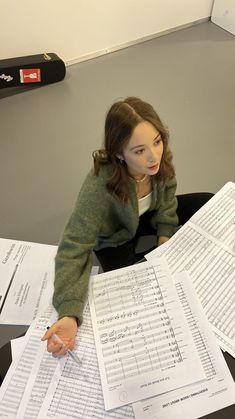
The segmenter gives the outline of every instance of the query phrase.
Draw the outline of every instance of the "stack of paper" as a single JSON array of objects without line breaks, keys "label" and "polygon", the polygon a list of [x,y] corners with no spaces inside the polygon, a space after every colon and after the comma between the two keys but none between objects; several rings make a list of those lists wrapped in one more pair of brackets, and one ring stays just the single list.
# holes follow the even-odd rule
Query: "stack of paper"
[{"label": "stack of paper", "polygon": [[229,182],[184,225],[168,242],[145,256],[149,260],[155,257],[164,256],[167,261],[172,273],[176,272],[187,271],[196,291],[199,299],[211,324],[221,347],[235,357],[235,303],[234,299],[235,285],[235,183]]},{"label": "stack of paper", "polygon": [[235,184],[229,183],[194,216],[171,240],[149,255],[148,262],[91,277],[89,299],[91,314],[87,304],[82,325],[78,330],[75,352],[82,362],[82,366],[76,365],[68,355],[59,360],[54,358],[47,352],[46,343],[40,340],[47,326],[54,322],[57,316],[51,305],[31,325],[26,335],[22,349],[13,362],[0,390],[0,418],[41,419],[112,418],[116,419],[129,418],[144,419],[156,417],[160,419],[183,417],[195,419],[235,403],[235,385],[218,345],[214,332],[221,345],[234,354],[234,309],[233,305],[234,283],[234,252],[233,248],[234,226]]}]

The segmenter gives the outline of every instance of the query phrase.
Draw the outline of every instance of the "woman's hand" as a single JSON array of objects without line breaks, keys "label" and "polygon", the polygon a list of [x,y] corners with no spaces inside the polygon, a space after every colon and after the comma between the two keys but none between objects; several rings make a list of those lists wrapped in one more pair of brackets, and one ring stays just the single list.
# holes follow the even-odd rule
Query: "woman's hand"
[{"label": "woman's hand", "polygon": [[169,240],[169,237],[165,236],[159,236],[158,241],[158,246],[162,245],[163,244]]},{"label": "woman's hand", "polygon": [[[77,332],[78,327],[75,317],[64,317],[54,323],[47,331],[41,339],[43,341],[47,340],[47,348],[48,352],[51,352],[54,357],[61,356],[66,353],[68,349],[72,350],[75,345],[75,339]],[[53,338],[53,336],[55,333],[59,339],[56,339],[55,335]]]}]

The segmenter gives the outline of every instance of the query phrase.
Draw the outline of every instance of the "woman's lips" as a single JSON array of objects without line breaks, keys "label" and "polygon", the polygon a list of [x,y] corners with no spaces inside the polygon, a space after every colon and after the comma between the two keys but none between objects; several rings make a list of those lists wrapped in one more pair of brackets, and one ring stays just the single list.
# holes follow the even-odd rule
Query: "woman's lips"
[{"label": "woman's lips", "polygon": [[158,168],[158,164],[154,165],[147,168],[151,170],[156,170]]}]

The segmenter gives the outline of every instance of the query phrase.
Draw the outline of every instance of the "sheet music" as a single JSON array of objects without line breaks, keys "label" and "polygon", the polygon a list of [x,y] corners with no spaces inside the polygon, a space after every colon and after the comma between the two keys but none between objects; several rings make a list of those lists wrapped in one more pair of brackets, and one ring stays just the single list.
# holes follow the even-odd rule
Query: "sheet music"
[{"label": "sheet music", "polygon": [[235,319],[234,315],[235,309],[234,293],[235,287],[235,253],[232,247],[235,240],[235,184],[229,181],[223,188],[182,227],[178,231],[168,242],[146,255],[146,260],[151,260],[155,257],[165,256],[172,273],[184,270],[188,272],[197,292],[199,298],[222,348],[235,357]]},{"label": "sheet music", "polygon": [[211,199],[191,218],[191,222],[198,226],[216,239],[218,239],[221,243],[225,244],[232,250],[234,249],[235,241],[235,183],[229,182],[214,195],[215,196]]},{"label": "sheet music", "polygon": [[107,410],[197,381],[204,378],[203,370],[189,329],[171,277],[164,262],[158,260],[151,264],[147,262],[94,276],[91,281],[89,299],[104,398],[105,406]]},{"label": "sheet music", "polygon": [[[53,314],[54,310],[51,305],[45,313],[36,319],[27,331],[25,338],[25,345],[22,352],[12,363],[4,380],[0,389],[0,418],[11,419],[15,418],[18,410],[28,381],[32,379],[31,373],[34,365],[37,361],[38,354],[42,344],[41,337],[45,331],[50,318]],[[51,362],[56,366],[57,364],[56,359],[52,358]]]},{"label": "sheet music", "polygon": [[214,336],[209,325],[202,307],[199,302],[190,280],[185,273],[175,275],[176,284],[176,288],[195,342],[206,376],[206,380],[162,395],[133,404],[133,407],[136,419],[147,419],[152,418],[165,419],[186,418],[195,419],[200,417],[206,415],[235,403],[235,385],[232,377]]},{"label": "sheet music", "polygon": [[[24,346],[22,351],[12,363],[0,389],[0,418],[11,419],[28,417],[29,419],[37,418],[42,403],[56,368],[60,362],[49,354],[46,349],[46,343],[41,342],[41,338],[45,332],[48,325],[53,323],[57,319],[57,314],[51,304],[45,311],[32,323],[25,336]],[[99,272],[97,267],[92,267],[92,274]],[[27,413],[28,416],[23,415]]]},{"label": "sheet music", "polygon": [[160,257],[164,255],[172,273],[179,272],[185,270],[189,275],[197,292],[199,299],[214,330],[223,347],[235,358],[235,322],[234,315],[235,309],[234,304],[235,274],[235,258],[232,252],[189,221],[167,242],[161,250],[161,246],[146,256],[146,258],[152,261],[156,256]]},{"label": "sheet music", "polygon": [[[84,318],[82,326],[78,329],[77,342],[75,351],[82,363],[81,367],[73,362],[70,357],[63,357],[52,375],[46,383],[46,391],[44,382],[47,375],[48,365],[48,357],[52,357],[42,346],[37,365],[32,373],[36,380],[26,390],[24,395],[25,403],[23,399],[17,418],[22,419],[46,418],[75,419],[91,419],[95,418],[100,419],[106,418],[115,419],[134,419],[133,409],[131,405],[116,409],[109,412],[105,412],[97,358],[89,308],[88,304],[84,312]],[[39,410],[37,402],[40,397],[40,403],[44,400],[39,412]]]}]

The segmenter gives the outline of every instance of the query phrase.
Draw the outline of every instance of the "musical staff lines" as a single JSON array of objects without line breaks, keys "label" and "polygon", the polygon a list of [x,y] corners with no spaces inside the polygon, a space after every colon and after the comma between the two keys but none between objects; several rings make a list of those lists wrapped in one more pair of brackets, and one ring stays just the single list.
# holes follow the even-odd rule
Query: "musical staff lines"
[{"label": "musical staff lines", "polygon": [[[225,187],[214,196],[212,200],[208,201],[208,203],[192,217],[192,222],[193,222],[205,231],[217,239],[221,240],[231,248],[233,248],[234,243],[235,239],[235,214],[234,210],[235,200],[235,185],[230,182],[224,186]],[[204,210],[207,208],[207,211]]]},{"label": "musical staff lines", "polygon": [[36,378],[33,386],[31,390],[30,397],[28,400],[27,406],[25,406],[25,411],[22,417],[19,411],[17,417],[26,419],[30,419],[37,418],[40,411],[41,406],[46,395],[50,383],[56,367],[58,361],[52,357],[50,353],[45,352],[39,366]]},{"label": "musical staff lines", "polygon": [[121,380],[151,371],[166,368],[183,361],[172,325],[164,303],[164,296],[159,284],[159,279],[164,273],[157,275],[153,266],[136,271],[128,270],[126,275],[117,275],[110,278],[104,278],[94,283],[94,290],[95,308],[98,321],[103,356],[105,360],[105,369],[108,384],[113,384]]},{"label": "musical staff lines", "polygon": [[35,331],[28,339],[24,350],[17,360],[14,361],[15,369],[13,364],[7,381],[6,379],[2,385],[0,402],[1,406],[0,417],[9,418],[15,417],[17,413],[22,400],[23,395],[31,373],[32,367],[35,363],[37,359],[37,355],[41,344],[40,338],[45,330],[48,323],[48,318],[52,312],[52,306],[43,315],[38,318],[35,324]]},{"label": "musical staff lines", "polygon": [[159,255],[164,255],[168,263],[172,273],[179,272],[184,270],[188,272],[203,307],[211,324],[222,333],[227,340],[229,345],[231,345],[228,340],[234,340],[235,336],[235,317],[234,319],[235,305],[234,293],[235,285],[235,259],[232,253],[208,236],[201,233],[191,222],[178,231],[169,244],[161,253],[155,252]]},{"label": "musical staff lines", "polygon": [[205,375],[188,325],[166,262],[159,258],[152,263],[145,262],[92,277],[89,297],[90,307],[104,397],[105,406],[107,410],[167,391],[203,379]]},{"label": "musical staff lines", "polygon": [[235,311],[235,301],[234,297],[235,279],[235,261],[233,256],[229,253],[221,249],[214,258],[213,263],[209,266],[205,266],[203,273],[199,274],[191,272],[192,279],[196,290],[203,307],[211,324],[231,339],[234,339],[235,335],[235,319],[234,315]]},{"label": "musical staff lines", "polygon": [[155,397],[133,404],[133,407],[136,419],[143,419],[154,418],[163,419],[167,418],[172,419],[182,417],[195,419],[209,414],[215,411],[234,403],[235,399],[235,384],[227,366],[223,356],[216,342],[215,337],[210,327],[204,311],[199,301],[194,288],[187,274],[182,272],[174,275],[175,286],[196,346],[203,368],[205,375],[205,379],[191,385],[178,388],[170,392],[160,394]]},{"label": "musical staff lines", "polygon": [[49,388],[47,397],[40,413],[42,418],[57,418],[90,419],[97,418],[102,419],[106,418],[115,419],[134,419],[133,409],[131,405],[122,407],[109,412],[105,411],[100,377],[93,333],[89,309],[89,306],[87,305],[83,315],[84,318],[83,323],[78,332],[77,348],[76,350],[81,360],[81,366],[74,363],[68,356],[60,371],[55,372],[54,379],[51,383],[51,387]]},{"label": "musical staff lines", "polygon": [[190,328],[198,353],[200,357],[205,374],[207,379],[213,378],[216,374],[216,369],[213,357],[212,357],[210,349],[206,338],[203,334],[203,332],[198,326],[198,321],[189,303],[189,301],[184,288],[185,282],[176,282],[176,289],[178,294]]}]

